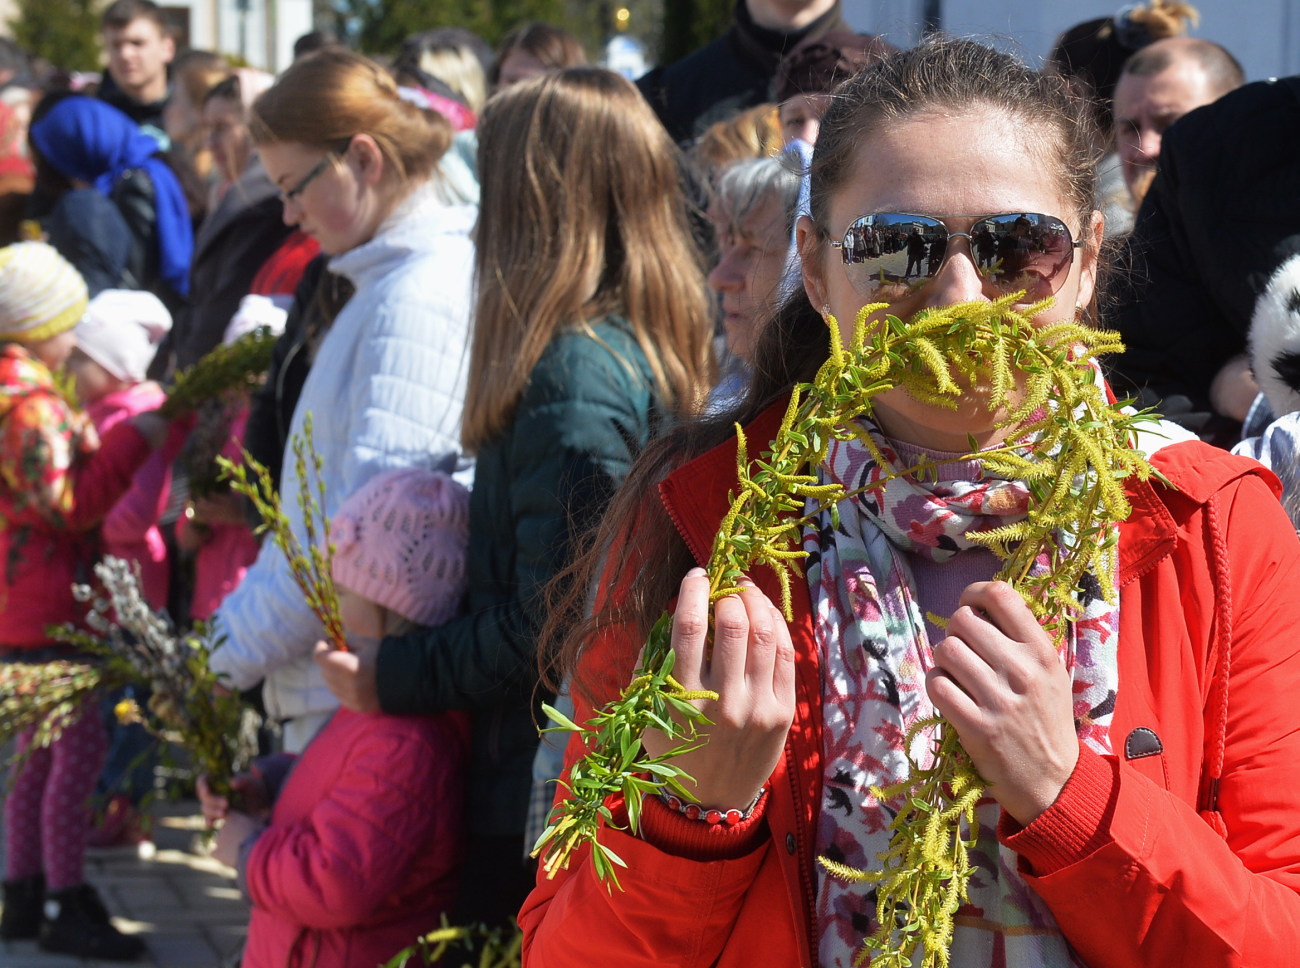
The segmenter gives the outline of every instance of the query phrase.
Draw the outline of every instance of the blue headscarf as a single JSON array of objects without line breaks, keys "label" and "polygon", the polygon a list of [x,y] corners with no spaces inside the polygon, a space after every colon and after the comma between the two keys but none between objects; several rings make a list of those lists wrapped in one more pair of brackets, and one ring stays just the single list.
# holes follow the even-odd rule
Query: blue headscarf
[{"label": "blue headscarf", "polygon": [[158,154],[159,144],[145,133],[123,112],[101,101],[83,96],[74,96],[63,99],[30,128],[30,139],[42,156],[64,176],[90,183],[107,197],[119,176],[132,169],[145,169],[154,185],[156,222],[159,242],[160,276],[178,295],[187,295],[194,242],[189,212],[179,180]]}]

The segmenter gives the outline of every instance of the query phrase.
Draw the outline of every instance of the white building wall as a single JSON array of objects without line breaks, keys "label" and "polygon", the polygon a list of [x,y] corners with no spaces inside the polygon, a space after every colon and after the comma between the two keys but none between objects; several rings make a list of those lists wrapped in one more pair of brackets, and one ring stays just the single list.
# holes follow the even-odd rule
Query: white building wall
[{"label": "white building wall", "polygon": [[[1123,0],[938,0],[940,23],[945,31],[959,35],[973,35],[1034,60],[1048,55],[1055,37],[1066,27],[1093,18],[1112,14],[1123,5]],[[1191,34],[1221,43],[1241,61],[1249,80],[1300,73],[1300,0],[1192,0],[1201,14],[1201,23]],[[900,45],[909,45],[918,37],[926,5],[925,0],[843,0],[847,19],[855,28],[880,34]]]},{"label": "white building wall", "polygon": [[217,20],[215,49],[223,53],[240,55],[252,65],[276,73],[291,64],[293,42],[311,29],[311,0],[242,0],[217,0],[216,9]]}]

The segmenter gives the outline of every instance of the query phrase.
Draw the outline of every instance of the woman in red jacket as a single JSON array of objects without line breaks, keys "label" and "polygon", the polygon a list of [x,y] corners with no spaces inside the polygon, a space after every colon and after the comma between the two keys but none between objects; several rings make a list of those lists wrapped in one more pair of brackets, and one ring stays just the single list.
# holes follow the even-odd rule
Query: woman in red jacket
[{"label": "woman in red jacket", "polygon": [[[1154,465],[1176,486],[1129,480],[1132,515],[1118,527],[1117,596],[1084,595],[1084,619],[1072,623],[1068,665],[1014,590],[992,579],[999,563],[966,532],[1023,518],[1026,488],[956,457],[996,445],[1010,434],[978,386],[951,409],[936,409],[897,389],[877,397],[868,431],[889,460],[945,459],[938,482],[899,476],[880,493],[840,503],[838,523],[823,515],[805,528],[806,571],[788,625],[771,604],[776,582],[761,568],[742,592],[714,604],[712,649],[704,648],[709,609],[703,564],[735,487],[736,419],[752,442],[772,439],[794,383],[810,380],[825,357],[823,313],[851,323],[863,305],[887,300],[897,315],[1030,289],[1055,301],[1039,320],[1085,318],[1092,302],[1102,235],[1085,114],[1057,81],[973,42],[932,40],[844,83],[824,120],[811,169],[811,214],[797,228],[806,291],[786,305],[761,336],[750,399],[717,423],[685,428],[642,461],[595,543],[636,549],[609,565],[616,590],[567,645],[580,719],[627,681],[648,628],[675,593],[676,676],[687,689],[716,689],[721,700],[705,704],[707,744],[680,759],[702,807],[735,812],[736,823],[703,823],[657,797],[644,798],[639,838],[608,828],[602,838],[627,864],[618,891],[598,882],[584,854],[536,888],[522,912],[526,965],[848,966],[875,925],[875,898],[864,888],[833,881],[815,861],[825,855],[859,868],[876,866],[894,808],[870,792],[908,775],[901,737],[909,724],[935,710],[947,718],[988,786],[971,857],[977,868],[949,950],[953,966],[1288,965],[1300,940],[1300,817],[1291,776],[1300,755],[1300,713],[1292,695],[1300,670],[1299,548],[1265,470],[1193,441],[1138,440]],[[938,273],[915,286],[891,287],[884,253],[859,244],[869,229],[895,224],[904,238],[916,223],[949,241]],[[845,482],[882,469],[860,442],[839,443],[819,472]],[[969,241],[986,227],[1008,240],[993,264],[979,267]],[[663,736],[645,734],[647,752],[665,752]],[[626,805],[609,802],[614,818],[626,821]],[[950,617],[942,631],[927,616]]]}]

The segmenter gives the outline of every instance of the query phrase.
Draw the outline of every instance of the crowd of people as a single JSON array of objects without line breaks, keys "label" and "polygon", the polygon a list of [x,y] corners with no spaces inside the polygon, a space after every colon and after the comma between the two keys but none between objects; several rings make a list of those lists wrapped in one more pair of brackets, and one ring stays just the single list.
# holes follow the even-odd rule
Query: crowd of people
[{"label": "crowd of people", "polygon": [[[818,857],[870,867],[898,807],[879,791],[908,777],[907,727],[942,714],[988,786],[972,836],[976,873],[949,946],[954,966],[1287,965],[1300,922],[1300,808],[1285,777],[1300,754],[1291,685],[1298,674],[1300,524],[1300,222],[1290,217],[1300,165],[1275,156],[1269,132],[1297,121],[1294,79],[1251,84],[1228,50],[1187,34],[1193,7],[1154,0],[1066,29],[1042,69],[974,41],[933,36],[906,50],[847,28],[838,0],[741,0],[723,37],[634,83],[593,65],[574,36],[551,24],[519,24],[495,50],[463,28],[429,29],[377,60],[313,33],[278,77],[175,45],[153,0],[113,0],[101,17],[107,68],[96,89],[62,89],[12,48],[0,56],[0,663],[47,663],[77,656],[48,629],[85,620],[71,590],[103,553],[137,562],[147,603],[182,627],[206,621],[222,636],[210,667],[264,715],[263,754],[234,778],[195,778],[202,810],[252,909],[242,965],[378,966],[443,922],[522,931],[524,964],[850,965],[876,924],[876,892],[831,877]],[[883,301],[896,316],[1011,294],[1052,298],[1039,320],[1118,327],[1131,347],[1095,378],[1168,415],[1135,443],[1159,474],[1124,483],[1133,512],[1108,532],[1120,562],[1111,587],[1083,587],[1066,660],[971,532],[1023,521],[1033,489],[998,476],[979,457],[1018,438],[979,384],[952,411],[893,388],[815,471],[823,483],[888,478],[888,487],[808,517],[788,618],[774,576],[762,568],[714,603],[702,568],[735,489],[739,426],[751,443],[771,439],[792,393],[827,360],[827,323],[838,319],[847,344],[861,307]],[[2,942],[35,938],[43,950],[105,960],[139,960],[146,942],[116,927],[83,869],[88,847],[146,843],[155,756],[147,733],[113,720],[117,695],[86,705],[47,747],[20,736],[5,798]],[[607,800],[603,838],[626,864],[612,890],[580,850],[568,868],[540,876],[530,852],[581,748],[539,739],[543,702],[582,722],[627,684],[652,624],[670,606],[677,681],[704,692],[702,742],[679,758],[694,805],[666,796]],[[311,501],[327,518],[346,649],[333,648],[280,547],[260,540],[250,506],[215,471],[248,453],[270,470],[291,532],[306,542]],[[259,387],[219,394],[179,418],[158,411],[176,374],[260,327],[279,336]],[[670,741],[652,729],[640,741],[652,757]],[[318,466],[294,459],[309,430]]]}]

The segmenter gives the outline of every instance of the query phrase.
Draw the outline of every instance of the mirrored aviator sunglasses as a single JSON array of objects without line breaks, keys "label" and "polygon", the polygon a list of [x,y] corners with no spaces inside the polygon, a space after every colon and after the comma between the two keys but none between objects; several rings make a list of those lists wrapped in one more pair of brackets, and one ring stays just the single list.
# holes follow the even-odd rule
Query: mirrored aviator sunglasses
[{"label": "mirrored aviator sunglasses", "polygon": [[969,244],[969,256],[991,295],[1000,296],[1024,290],[1024,302],[1034,302],[1055,294],[1063,284],[1082,241],[1075,242],[1066,224],[1055,216],[1030,212],[975,216],[949,216],[970,224],[969,231],[951,232],[943,218],[905,213],[878,213],[858,218],[849,226],[842,241],[831,240],[831,245],[841,250],[846,273],[860,295],[871,301],[895,302],[921,291],[943,267],[952,238],[965,238]]}]

